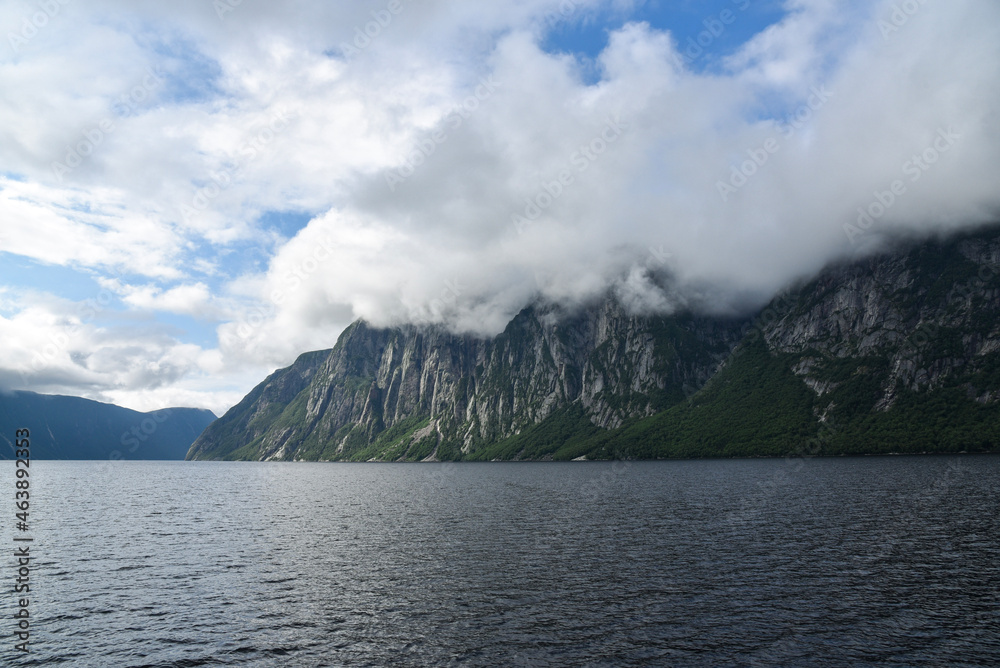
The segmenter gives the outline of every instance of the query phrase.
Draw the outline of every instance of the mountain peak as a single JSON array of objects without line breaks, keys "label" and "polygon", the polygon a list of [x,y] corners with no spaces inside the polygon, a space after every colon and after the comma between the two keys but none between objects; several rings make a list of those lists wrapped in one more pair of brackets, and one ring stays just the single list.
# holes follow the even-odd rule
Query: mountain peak
[{"label": "mountain peak", "polygon": [[[635,314],[611,293],[601,301],[574,308],[536,302],[522,310],[493,338],[458,335],[437,326],[375,327],[360,319],[345,330],[333,349],[302,355],[291,367],[276,372],[211,427],[192,446],[190,458],[404,460],[443,459],[780,454],[827,431],[833,422],[842,426],[823,444],[832,453],[856,448],[893,451],[992,448],[1000,431],[1000,329],[1000,236],[994,231],[942,242],[935,241],[833,267],[745,318],[711,317],[683,311],[667,315]],[[953,416],[915,430],[912,417],[930,408],[946,406]],[[982,429],[982,435],[957,421],[959,416]]]}]

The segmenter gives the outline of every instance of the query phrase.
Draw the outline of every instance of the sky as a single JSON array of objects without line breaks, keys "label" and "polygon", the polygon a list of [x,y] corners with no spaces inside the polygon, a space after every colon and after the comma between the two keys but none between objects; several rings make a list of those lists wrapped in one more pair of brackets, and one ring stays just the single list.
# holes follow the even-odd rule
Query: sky
[{"label": "sky", "polygon": [[332,347],[341,331],[359,317],[378,325],[439,324],[460,332],[494,335],[524,306],[542,300],[574,306],[613,294],[636,313],[744,313],[832,262],[864,256],[899,239],[950,233],[1000,220],[1000,4],[993,0],[659,0],[381,0],[344,2],[236,0],[7,0],[0,13],[0,388],[80,396],[143,410],[190,405],[224,413],[267,375],[306,351]]}]

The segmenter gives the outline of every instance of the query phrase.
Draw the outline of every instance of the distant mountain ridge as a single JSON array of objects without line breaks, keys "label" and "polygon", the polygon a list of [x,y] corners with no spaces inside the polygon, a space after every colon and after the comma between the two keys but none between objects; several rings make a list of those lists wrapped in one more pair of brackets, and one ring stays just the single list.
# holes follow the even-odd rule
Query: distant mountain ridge
[{"label": "distant mountain ridge", "polygon": [[25,428],[30,430],[31,454],[33,459],[99,460],[104,459],[149,460],[182,460],[195,439],[216,417],[211,411],[192,408],[170,408],[144,413],[113,405],[76,397],[37,394],[32,392],[17,391],[10,393],[0,393],[0,459],[13,459],[15,430]]},{"label": "distant mountain ridge", "polygon": [[994,229],[942,242],[934,241],[827,269],[815,279],[781,295],[752,317],[728,320],[682,313],[666,316],[633,315],[612,297],[573,314],[540,305],[523,310],[500,335],[489,339],[455,335],[438,328],[374,328],[359,320],[343,332],[334,349],[303,354],[292,366],[275,372],[201,435],[188,453],[188,459],[318,460],[563,459],[577,458],[784,455],[795,451],[816,454],[990,450],[1000,448],[1000,234]]}]

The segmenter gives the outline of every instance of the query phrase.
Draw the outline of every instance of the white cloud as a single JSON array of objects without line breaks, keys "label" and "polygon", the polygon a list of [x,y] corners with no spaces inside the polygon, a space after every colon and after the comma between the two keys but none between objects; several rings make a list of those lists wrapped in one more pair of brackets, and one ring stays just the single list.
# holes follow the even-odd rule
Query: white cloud
[{"label": "white cloud", "polygon": [[125,303],[138,309],[188,315],[198,318],[216,319],[224,315],[224,311],[217,305],[207,285],[202,282],[188,285],[181,285],[165,290],[152,285],[136,286],[124,286],[120,288]]},{"label": "white cloud", "polygon": [[[751,42],[731,63],[734,73],[718,77],[677,71],[667,38],[638,24],[614,34],[602,59],[605,75],[596,87],[581,84],[570,61],[540,52],[531,38],[514,32],[500,41],[489,64],[502,86],[392,194],[377,177],[363,182],[354,200],[313,221],[302,239],[332,235],[338,260],[324,265],[298,298],[278,308],[273,323],[318,320],[336,304],[377,322],[438,320],[478,331],[496,331],[526,301],[537,295],[563,300],[591,297],[630,275],[623,285],[635,285],[635,268],[650,265],[651,248],[670,248],[669,266],[682,284],[671,304],[708,292],[723,311],[749,297],[764,298],[786,283],[854,250],[842,227],[856,219],[855,210],[899,177],[907,157],[928,147],[942,128],[959,128],[963,138],[901,198],[875,231],[980,222],[997,202],[990,163],[998,158],[996,115],[991,110],[997,87],[997,9],[983,1],[927,6],[887,43],[875,23],[888,4],[869,14],[841,12],[846,3],[800,3],[787,20]],[[520,235],[511,225],[511,213],[526,214],[525,198],[537,199],[563,168],[575,179]],[[772,139],[779,149],[724,203],[716,186]],[[610,114],[628,126],[616,144],[578,170],[572,158],[602,131]],[[300,260],[312,247],[309,242],[285,246],[273,264],[269,289],[279,282],[280,268]],[[763,117],[761,104],[772,91],[778,95],[794,127]],[[843,36],[845,16],[861,22],[850,44]],[[448,280],[465,288],[441,304]],[[429,135],[414,127],[414,143]],[[845,51],[825,52],[831,43]]]},{"label": "white cloud", "polygon": [[5,387],[22,387],[45,393],[74,395],[115,403],[139,410],[153,410],[170,406],[193,405],[206,407],[220,414],[241,398],[246,386],[270,370],[266,364],[254,363],[239,369],[227,368],[220,352],[178,342],[170,329],[152,320],[101,307],[99,301],[75,302],[53,298],[37,292],[14,294],[7,290],[3,304],[4,310],[14,310],[10,317],[0,316],[0,337],[5,344],[0,352],[0,382]]},{"label": "white cloud", "polygon": [[171,229],[152,218],[147,212],[128,208],[125,204],[128,197],[109,189],[96,188],[90,191],[52,187],[0,177],[0,218],[5,222],[0,234],[0,250],[34,259],[47,264],[110,268],[117,265],[135,273],[163,278],[172,278],[182,275],[176,264],[182,241]]},{"label": "white cloud", "polygon": [[[104,0],[70,4],[23,48],[0,55],[0,87],[23,92],[0,99],[0,148],[9,177],[0,177],[0,248],[41,262],[96,271],[131,310],[127,318],[82,326],[80,341],[34,377],[32,388],[73,387],[135,405],[167,397],[220,406],[261,378],[247,373],[289,363],[298,352],[332,345],[341,328],[358,316],[381,322],[445,322],[460,330],[494,332],[535,297],[576,302],[613,289],[637,309],[695,307],[725,311],[758,302],[782,286],[893,232],[955,228],[996,217],[1000,127],[995,109],[1000,79],[1000,8],[991,0],[926,3],[887,33],[893,2],[789,0],[787,16],[708,73],[686,69],[673,36],[633,22],[614,32],[596,64],[600,80],[588,85],[581,62],[540,49],[547,13],[559,11],[559,0],[522,0],[512,3],[408,2],[368,45],[345,57],[338,54],[386,3],[243,3],[220,18],[209,3]],[[0,367],[13,373],[66,324],[67,306],[41,308],[15,299],[3,326],[16,344]],[[185,343],[184,336],[141,320],[152,310],[219,321],[217,350]],[[906,193],[853,245],[843,228],[896,179],[906,179]],[[290,240],[257,224],[262,212],[291,210],[316,213],[309,225]],[[58,177],[51,168],[109,119],[115,126],[77,167]],[[916,181],[903,170],[950,128],[959,136]],[[620,3],[573,0],[568,22],[592,21],[599,8],[628,12]],[[19,25],[24,9],[0,8],[0,25]],[[754,172],[739,186],[730,181],[739,169]],[[251,248],[266,262],[258,269],[245,257]]]}]

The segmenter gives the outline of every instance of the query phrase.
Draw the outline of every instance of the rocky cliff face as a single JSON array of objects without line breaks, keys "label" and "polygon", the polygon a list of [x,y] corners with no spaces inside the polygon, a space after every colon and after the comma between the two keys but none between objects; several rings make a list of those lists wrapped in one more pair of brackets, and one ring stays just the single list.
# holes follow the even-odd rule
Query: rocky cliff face
[{"label": "rocky cliff face", "polygon": [[[553,442],[574,441],[574,451],[589,452],[587,442],[662,414],[684,412],[715,375],[725,384],[743,362],[734,353],[758,344],[812,395],[815,424],[797,425],[798,433],[816,429],[831,416],[856,422],[860,413],[889,413],[901,397],[955,388],[980,406],[995,406],[1000,395],[1000,234],[980,233],[946,243],[931,243],[828,269],[812,282],[778,297],[759,313],[740,321],[683,315],[633,316],[612,299],[572,313],[540,305],[523,311],[494,339],[457,335],[440,329],[407,327],[378,329],[359,321],[344,331],[333,350],[304,354],[290,367],[273,374],[204,433],[192,447],[188,458],[433,460],[475,457],[500,442],[522,443],[529,433]],[[535,456],[540,450],[518,446],[504,456]],[[705,438],[692,426],[683,438],[699,442]]]},{"label": "rocky cliff face", "polygon": [[926,391],[957,384],[983,405],[999,398],[992,373],[1000,346],[1000,236],[981,234],[948,243],[927,243],[904,253],[882,255],[861,263],[833,268],[794,294],[794,299],[777,299],[770,309],[776,314],[761,330],[770,350],[797,355],[801,358],[794,371],[821,396],[836,386],[811,373],[825,358],[869,359],[881,386],[876,408],[882,412],[891,408],[902,391]]},{"label": "rocky cliff face", "polygon": [[359,320],[344,331],[334,349],[301,356],[290,368],[276,372],[208,430],[194,445],[189,457],[248,456],[256,459],[349,458],[366,449],[388,430],[404,425],[403,436],[412,444],[434,441],[425,457],[436,458],[439,444],[447,444],[450,456],[471,453],[479,446],[508,438],[574,403],[582,407],[596,426],[615,429],[628,419],[650,415],[680,401],[703,385],[741,337],[742,322],[691,317],[638,317],[629,315],[617,302],[610,300],[576,314],[529,307],[516,317],[500,335],[490,340],[457,335],[435,328],[376,329]]}]

